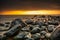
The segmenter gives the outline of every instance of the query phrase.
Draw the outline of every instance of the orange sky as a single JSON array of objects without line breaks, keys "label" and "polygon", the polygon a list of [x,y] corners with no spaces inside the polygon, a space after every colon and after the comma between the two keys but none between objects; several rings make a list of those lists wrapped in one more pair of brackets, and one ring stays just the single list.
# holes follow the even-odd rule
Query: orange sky
[{"label": "orange sky", "polygon": [[38,10],[26,11],[17,10],[13,11],[4,11],[0,12],[0,15],[60,15],[60,10]]}]

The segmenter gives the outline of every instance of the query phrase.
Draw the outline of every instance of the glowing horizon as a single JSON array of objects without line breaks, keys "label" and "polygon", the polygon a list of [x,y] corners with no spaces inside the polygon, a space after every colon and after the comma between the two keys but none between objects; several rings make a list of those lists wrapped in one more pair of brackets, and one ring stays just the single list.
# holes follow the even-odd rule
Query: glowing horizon
[{"label": "glowing horizon", "polygon": [[14,11],[4,11],[0,13],[0,15],[60,15],[60,10],[41,10],[29,11],[24,11],[16,10]]}]

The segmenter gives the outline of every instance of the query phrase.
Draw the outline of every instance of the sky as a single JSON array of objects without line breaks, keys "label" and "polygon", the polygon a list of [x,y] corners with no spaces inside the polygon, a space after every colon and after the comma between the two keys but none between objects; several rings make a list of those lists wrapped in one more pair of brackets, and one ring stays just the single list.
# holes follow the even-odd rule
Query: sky
[{"label": "sky", "polygon": [[[49,13],[49,14],[60,14],[60,1],[59,0],[2,0],[0,2],[1,3],[1,7],[0,7],[0,15],[17,15],[18,14],[19,15],[19,14],[29,14],[29,13],[33,12],[33,15],[34,13],[36,14],[39,14],[34,12],[34,11],[39,12],[40,14],[45,14],[45,13],[48,14]],[[44,12],[46,12],[44,13]],[[29,11],[29,12],[28,12]],[[27,12],[27,13],[26,12]],[[42,13],[41,13],[42,12]],[[13,14],[12,14],[13,13]]]}]

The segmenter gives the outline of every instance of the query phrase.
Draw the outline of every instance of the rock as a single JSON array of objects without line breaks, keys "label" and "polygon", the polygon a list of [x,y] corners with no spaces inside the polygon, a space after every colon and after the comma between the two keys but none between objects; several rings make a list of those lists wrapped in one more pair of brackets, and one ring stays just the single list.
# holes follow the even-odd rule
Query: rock
[{"label": "rock", "polygon": [[35,33],[37,34],[33,34],[32,37],[33,38],[35,39],[33,40],[40,40],[40,33]]},{"label": "rock", "polygon": [[48,25],[48,29],[47,27],[48,32],[52,32],[54,30],[54,26],[52,25]]},{"label": "rock", "polygon": [[44,24],[44,22],[40,21],[36,21],[35,24],[41,26],[45,25]]},{"label": "rock", "polygon": [[4,24],[2,23],[0,23],[0,27],[3,26],[4,28]]},{"label": "rock", "polygon": [[46,38],[50,38],[51,34],[52,33],[46,33],[46,36],[45,34]]},{"label": "rock", "polygon": [[32,34],[39,33],[40,32],[40,28],[38,27],[34,27],[31,32]]},{"label": "rock", "polygon": [[30,31],[30,28],[29,30],[30,27],[25,27],[20,30],[22,31]]},{"label": "rock", "polygon": [[52,39],[50,40],[60,40],[60,28],[58,28],[52,33],[50,38]]},{"label": "rock", "polygon": [[29,19],[24,22],[28,24],[33,24],[33,21],[30,19]]},{"label": "rock", "polygon": [[35,40],[32,38],[27,38],[29,39],[25,39],[28,40]]},{"label": "rock", "polygon": [[22,29],[20,29],[21,25],[16,25],[13,27],[4,34],[5,35],[8,37],[12,36],[18,31]]},{"label": "rock", "polygon": [[19,24],[23,27],[27,26],[26,25],[21,19],[16,19],[11,22],[11,26],[18,25]]},{"label": "rock", "polygon": [[45,32],[47,27],[45,26],[41,26],[41,30],[43,31],[44,30]]},{"label": "rock", "polygon": [[41,31],[40,33],[41,35],[45,35],[46,33],[46,31]]},{"label": "rock", "polygon": [[16,36],[15,35],[14,40],[25,40],[31,38],[31,36],[29,32],[21,32]]}]

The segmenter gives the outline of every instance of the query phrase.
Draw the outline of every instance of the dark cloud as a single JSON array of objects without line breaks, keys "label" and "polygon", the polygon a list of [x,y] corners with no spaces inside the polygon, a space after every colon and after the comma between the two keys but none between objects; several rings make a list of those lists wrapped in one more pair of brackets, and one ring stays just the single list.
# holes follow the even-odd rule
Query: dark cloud
[{"label": "dark cloud", "polygon": [[1,8],[0,6],[1,10],[36,10],[49,9],[50,10],[51,9],[52,10],[57,9],[55,10],[60,10],[60,1],[58,0],[1,0]]}]

